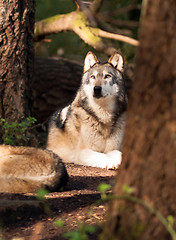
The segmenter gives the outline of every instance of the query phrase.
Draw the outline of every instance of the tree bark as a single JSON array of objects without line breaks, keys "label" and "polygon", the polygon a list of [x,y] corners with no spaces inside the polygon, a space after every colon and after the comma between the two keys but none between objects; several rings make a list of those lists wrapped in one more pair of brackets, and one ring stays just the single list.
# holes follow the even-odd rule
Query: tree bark
[{"label": "tree bark", "polygon": [[[156,208],[166,219],[169,214],[176,218],[176,193],[175,189],[176,175],[176,71],[176,30],[176,2],[172,0],[165,1],[159,0],[154,1],[148,0],[148,2],[142,24],[140,34],[140,45],[138,50],[137,65],[135,73],[136,77],[131,91],[131,95],[129,101],[128,115],[125,136],[123,144],[123,160],[116,178],[117,182],[114,189],[114,193],[118,195],[125,195],[121,187],[125,184],[133,188],[133,195],[145,201]],[[153,215],[143,207],[131,201],[118,201],[114,200],[110,207],[108,217],[108,221],[101,239],[111,240],[114,239],[140,239],[144,240],[151,239],[160,240],[171,239],[169,234],[155,215]]]},{"label": "tree bark", "polygon": [[0,60],[1,64],[0,75],[0,117],[5,118],[10,121],[17,121],[24,117],[31,115],[32,103],[32,98],[31,83],[33,71],[33,58],[34,54],[33,41],[34,19],[34,8],[35,0],[26,0],[21,1],[15,0],[0,0]]}]

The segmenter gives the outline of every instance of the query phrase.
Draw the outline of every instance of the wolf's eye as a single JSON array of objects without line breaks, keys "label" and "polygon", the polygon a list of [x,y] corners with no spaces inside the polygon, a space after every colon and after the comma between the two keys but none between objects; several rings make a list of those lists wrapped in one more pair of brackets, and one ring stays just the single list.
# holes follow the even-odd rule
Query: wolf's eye
[{"label": "wolf's eye", "polygon": [[90,77],[91,79],[95,79],[95,75],[91,75]]},{"label": "wolf's eye", "polygon": [[113,77],[109,74],[106,74],[104,78],[107,79]]}]

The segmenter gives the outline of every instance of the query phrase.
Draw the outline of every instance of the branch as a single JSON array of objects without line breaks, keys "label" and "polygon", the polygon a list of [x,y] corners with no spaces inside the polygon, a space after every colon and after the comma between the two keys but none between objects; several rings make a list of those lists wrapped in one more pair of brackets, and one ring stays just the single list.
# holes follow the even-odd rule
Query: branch
[{"label": "branch", "polygon": [[107,15],[108,16],[116,15],[123,14],[124,14],[130,11],[135,10],[141,10],[141,4],[132,4],[130,5],[129,5],[125,7],[117,9],[113,11],[108,12]]},{"label": "branch", "polygon": [[81,10],[85,8],[88,8],[90,12],[91,11],[93,13],[97,13],[100,9],[103,2],[103,0],[93,0],[91,3],[91,1],[75,0],[74,0],[77,6],[78,11],[79,10],[81,9]]},{"label": "branch", "polygon": [[[93,13],[92,10],[91,10],[89,5],[93,4],[93,2],[91,3],[92,2],[87,2],[80,0],[75,0],[75,1],[77,5],[77,10],[82,11],[86,16],[88,20],[90,25],[94,27],[97,27],[97,24]],[[96,0],[95,1],[96,3]]]},{"label": "branch", "polygon": [[99,11],[103,2],[103,0],[95,0],[92,2],[91,9],[90,7],[91,12],[96,13]]},{"label": "branch", "polygon": [[75,18],[76,12],[70,12],[72,13],[58,15],[39,21],[35,23],[34,36],[34,37],[36,41],[40,39],[46,37],[44,36],[49,35],[51,34],[60,32],[70,30],[72,30],[71,23],[71,21]]},{"label": "branch", "polygon": [[107,18],[106,20],[106,16],[104,19],[104,15],[98,13],[97,15],[96,13],[96,18],[97,24],[99,27],[99,28],[104,30],[105,31],[110,32],[116,34],[128,36],[130,36],[128,37],[132,36],[132,31],[129,29],[116,28],[115,24],[111,24],[110,19]]},{"label": "branch", "polygon": [[98,17],[101,21],[101,19],[105,21],[114,25],[120,26],[120,27],[135,28],[139,26],[139,22],[138,21],[126,20],[117,19],[113,19],[106,15],[100,15],[100,13]]},{"label": "branch", "polygon": [[103,30],[91,26],[86,15],[83,11],[75,11],[67,14],[57,15],[53,17],[48,18],[38,22],[35,25],[35,30],[34,32],[35,40],[37,40],[46,36],[47,35],[64,31],[74,31],[83,41],[97,50],[103,52],[108,55],[111,55],[115,50],[115,48],[109,47],[103,42],[102,38],[108,38],[113,39],[131,44],[131,45],[138,46],[138,41],[129,37],[124,36],[103,31]]},{"label": "branch", "polygon": [[110,33],[102,30],[100,28],[98,31],[98,35],[101,37],[106,38],[113,39],[127,43],[134,46],[138,46],[139,45],[139,41],[129,37],[117,34]]}]

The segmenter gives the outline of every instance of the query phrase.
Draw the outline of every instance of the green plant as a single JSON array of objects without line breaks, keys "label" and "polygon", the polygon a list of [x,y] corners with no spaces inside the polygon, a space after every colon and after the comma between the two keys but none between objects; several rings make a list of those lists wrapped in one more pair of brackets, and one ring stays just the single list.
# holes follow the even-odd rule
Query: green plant
[{"label": "green plant", "polygon": [[36,198],[43,203],[43,208],[44,212],[48,215],[52,215],[52,212],[49,206],[46,201],[45,196],[47,196],[50,192],[48,190],[44,189],[39,189],[36,194]]},{"label": "green plant", "polygon": [[[111,185],[103,183],[99,185],[97,189],[99,190],[101,195],[101,199],[100,199],[93,204],[91,206],[88,213],[88,216],[91,216],[93,212],[93,208],[103,202],[106,202],[112,200],[122,200],[129,201],[142,206],[147,209],[150,213],[156,216],[166,229],[168,231],[172,238],[172,240],[176,240],[176,231],[175,231],[173,226],[174,224],[174,220],[173,216],[170,215],[166,218],[157,210],[155,208],[145,201],[132,195],[134,191],[132,190],[134,189],[126,185],[123,185],[122,189],[124,193],[123,195],[107,194],[107,190],[108,191],[111,189]],[[90,226],[86,224],[82,222],[78,224],[78,228],[77,230],[72,232],[68,232],[64,234],[64,237],[70,240],[84,240],[88,239],[88,233],[95,233],[96,229],[94,226]],[[134,227],[134,231],[140,232],[143,230],[144,226],[140,225],[135,225]],[[58,226],[63,227],[64,223],[60,220],[59,219]]]},{"label": "green plant", "polygon": [[86,240],[88,239],[88,235],[91,234],[95,233],[96,231],[96,227],[89,225],[88,225],[83,222],[78,222],[78,229],[75,231],[65,232],[67,233],[63,234],[63,237],[68,239],[71,240]]},{"label": "green plant", "polygon": [[49,193],[49,191],[45,189],[39,189],[36,194],[36,198],[39,200],[44,200],[46,195],[50,194]]},{"label": "green plant", "polygon": [[31,128],[33,124],[37,121],[34,117],[30,117],[30,116],[20,122],[15,122],[11,123],[6,120],[7,119],[1,118],[0,121],[0,126],[1,130],[2,142],[3,144],[12,145],[22,145],[27,142],[28,142],[31,136],[29,132],[29,128]]},{"label": "green plant", "polygon": [[[78,226],[76,230],[74,231],[67,231],[67,229],[65,229],[66,231],[67,232],[63,234],[63,237],[70,240],[85,240],[89,239],[89,235],[96,233],[97,229],[97,227],[95,226],[89,225],[84,222],[86,221],[79,221],[77,224]],[[111,188],[111,185],[105,183],[101,183],[97,188],[101,195],[101,198],[93,204],[91,206],[87,214],[87,216],[85,216],[85,219],[91,216],[93,212],[93,208],[101,203],[107,199],[107,191],[108,193]],[[65,224],[63,220],[62,219],[58,219],[54,222],[57,227],[61,227],[65,228]]]},{"label": "green plant", "polygon": [[[74,240],[87,240],[89,235],[90,234],[94,234],[96,231],[96,227],[94,226],[89,225],[84,222],[80,222],[80,221],[76,224],[78,224],[77,230],[73,231],[68,231],[63,234],[63,236],[65,239]],[[55,225],[58,227],[64,227],[65,229],[65,224],[63,220],[62,219],[58,219],[55,221]]]},{"label": "green plant", "polygon": [[[96,188],[100,192],[101,198],[98,200],[93,204],[91,206],[85,218],[89,217],[93,214],[93,210],[95,206],[97,206],[102,203],[105,202],[113,200],[122,200],[129,201],[142,206],[147,209],[150,213],[156,216],[166,229],[168,231],[172,238],[172,240],[176,240],[176,232],[174,229],[174,220],[173,216],[169,215],[166,219],[161,213],[148,203],[145,201],[132,195],[134,193],[133,188],[126,185],[121,186],[124,193],[123,195],[117,195],[113,194],[110,192],[111,188],[111,185],[103,183]],[[78,226],[76,230],[74,231],[67,231],[64,221],[61,219],[57,219],[55,222],[55,226],[62,228],[65,228],[66,232],[63,235],[64,238],[70,240],[85,240],[89,239],[89,235],[93,234],[97,232],[97,227],[95,226],[89,225],[85,223],[85,221],[77,222]],[[38,200],[42,200],[44,203],[44,208],[46,213],[50,215],[51,212],[45,201],[45,197],[49,192],[46,190],[41,189],[37,192],[36,196]],[[137,234],[144,230],[144,225],[134,224],[134,233]]]},{"label": "green plant", "polygon": [[101,198],[102,200],[106,199],[107,195],[106,192],[111,189],[111,185],[103,183],[101,183],[97,188],[97,189],[100,193],[101,194]]}]

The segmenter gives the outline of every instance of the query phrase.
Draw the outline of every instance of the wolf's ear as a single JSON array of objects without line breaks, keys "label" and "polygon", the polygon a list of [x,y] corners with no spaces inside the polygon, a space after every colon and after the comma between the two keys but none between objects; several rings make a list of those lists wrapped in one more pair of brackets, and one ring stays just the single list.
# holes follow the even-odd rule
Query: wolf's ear
[{"label": "wolf's ear", "polygon": [[108,61],[108,63],[110,63],[113,67],[122,72],[123,72],[124,66],[124,60],[122,56],[121,54],[120,56],[120,54],[116,52],[116,53],[113,54]]},{"label": "wolf's ear", "polygon": [[85,58],[84,63],[84,72],[88,71],[92,66],[99,62],[97,58],[92,52],[88,52]]}]

